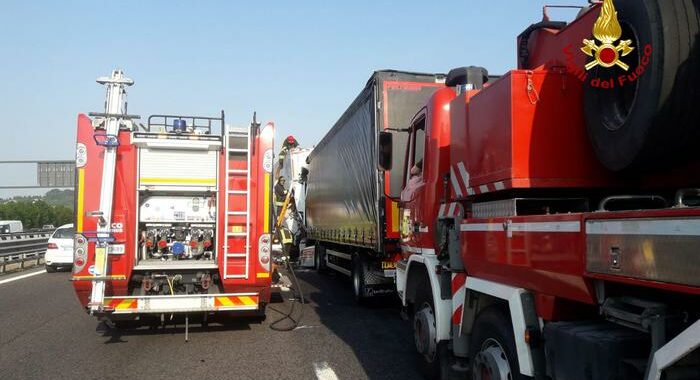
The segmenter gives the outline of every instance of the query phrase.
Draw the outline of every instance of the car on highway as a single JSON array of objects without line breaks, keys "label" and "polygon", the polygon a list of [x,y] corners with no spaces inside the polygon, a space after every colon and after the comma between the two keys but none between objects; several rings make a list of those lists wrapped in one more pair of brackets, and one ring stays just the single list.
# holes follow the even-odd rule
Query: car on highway
[{"label": "car on highway", "polygon": [[71,268],[73,263],[73,237],[75,233],[74,224],[66,224],[57,228],[48,240],[47,250],[45,256],[45,267],[47,272],[54,272],[60,267]]}]

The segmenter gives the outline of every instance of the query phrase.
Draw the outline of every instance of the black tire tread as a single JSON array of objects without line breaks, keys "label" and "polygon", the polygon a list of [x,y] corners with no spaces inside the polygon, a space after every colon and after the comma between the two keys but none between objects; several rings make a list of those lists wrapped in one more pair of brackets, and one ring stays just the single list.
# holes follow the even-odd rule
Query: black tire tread
[{"label": "black tire tread", "polygon": [[[638,172],[667,167],[679,161],[685,161],[700,148],[700,127],[696,124],[700,116],[699,98],[700,76],[700,0],[626,0],[627,4],[623,2],[618,3],[619,9],[635,9],[638,14],[628,15],[638,23],[645,22],[649,25],[650,41],[638,42],[637,49],[644,49],[642,44],[651,43],[655,52],[650,66],[645,74],[645,87],[638,89],[634,104],[626,122],[617,131],[608,131],[602,122],[606,117],[596,115],[602,110],[601,104],[594,92],[599,90],[587,88],[586,107],[588,129],[593,145],[602,163],[613,171],[625,171]],[[644,14],[648,20],[642,20]],[[624,12],[619,17],[625,18]]]},{"label": "black tire tread", "polygon": [[470,344],[470,352],[472,355],[480,351],[482,342],[488,338],[494,338],[500,342],[504,349],[509,360],[513,380],[527,380],[531,378],[521,374],[518,363],[511,318],[501,305],[495,305],[482,310],[478,315],[475,322]]}]

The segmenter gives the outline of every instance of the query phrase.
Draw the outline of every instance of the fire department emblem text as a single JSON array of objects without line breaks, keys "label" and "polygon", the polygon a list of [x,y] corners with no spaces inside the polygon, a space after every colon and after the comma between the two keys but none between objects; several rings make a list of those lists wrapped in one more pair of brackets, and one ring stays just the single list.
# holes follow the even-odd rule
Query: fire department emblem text
[{"label": "fire department emblem text", "polygon": [[[615,66],[619,67],[626,71],[629,69],[629,65],[621,61],[620,58],[628,55],[634,50],[631,40],[620,40],[622,33],[622,29],[617,16],[617,12],[615,8],[612,0],[604,0],[600,15],[593,27],[593,35],[601,44],[599,46],[595,40],[584,39],[582,50],[586,55],[595,58],[584,67],[589,70],[597,66],[608,68]],[[618,40],[620,41],[615,45]]]}]

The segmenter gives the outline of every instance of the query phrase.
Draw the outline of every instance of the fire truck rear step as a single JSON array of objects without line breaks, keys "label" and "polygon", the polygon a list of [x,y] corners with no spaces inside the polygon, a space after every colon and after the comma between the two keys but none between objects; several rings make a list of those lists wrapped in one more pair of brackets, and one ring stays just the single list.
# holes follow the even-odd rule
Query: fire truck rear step
[{"label": "fire truck rear step", "polygon": [[214,269],[218,268],[217,262],[214,260],[199,260],[195,261],[189,260],[181,260],[183,261],[173,260],[166,261],[151,259],[146,260],[140,260],[138,264],[134,266],[133,270],[151,270],[172,269],[176,270],[185,269]]}]

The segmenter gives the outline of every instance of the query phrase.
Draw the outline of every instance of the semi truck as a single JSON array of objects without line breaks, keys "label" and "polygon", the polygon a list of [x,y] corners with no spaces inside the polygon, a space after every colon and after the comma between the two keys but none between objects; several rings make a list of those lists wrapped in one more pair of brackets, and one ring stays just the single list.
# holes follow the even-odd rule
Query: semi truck
[{"label": "semi truck", "polygon": [[700,62],[700,18],[697,2],[676,0],[606,1],[585,5],[572,23],[554,22],[546,18],[526,29],[518,38],[518,68],[489,83],[485,68],[465,67],[449,71],[444,88],[437,90],[411,120],[407,144],[392,142],[391,131],[382,132],[380,151],[408,150],[406,162],[391,162],[392,154],[380,155],[380,167],[400,172],[401,259],[397,264],[396,288],[404,307],[410,312],[420,367],[428,377],[441,378],[457,374],[478,379],[700,379],[700,166],[697,159]]},{"label": "semi truck", "polygon": [[190,315],[205,323],[213,317],[227,318],[242,315],[263,315],[270,298],[270,256],[271,252],[273,143],[274,125],[270,122],[263,127],[254,120],[249,128],[237,128],[226,125],[223,110],[219,116],[151,115],[144,124],[136,123],[140,117],[126,113],[126,89],[134,83],[120,70],[114,70],[111,76],[98,78],[98,82],[108,87],[104,113],[79,114],[77,125],[76,165],[76,212],[72,282],[81,305],[90,314],[111,322],[184,317],[187,327]]},{"label": "semi truck", "polygon": [[[358,301],[394,292],[395,259],[399,251],[399,223],[397,203],[385,194],[399,196],[400,178],[392,173],[379,171],[377,164],[379,132],[405,129],[416,108],[434,92],[444,86],[444,75],[403,72],[391,70],[375,71],[359,95],[309,155],[306,209],[307,249],[301,251],[304,256],[313,250],[317,269],[321,271],[331,270],[352,277],[354,296]],[[396,161],[403,160],[404,151],[397,150],[393,153]],[[406,134],[397,132],[397,139]]]}]

